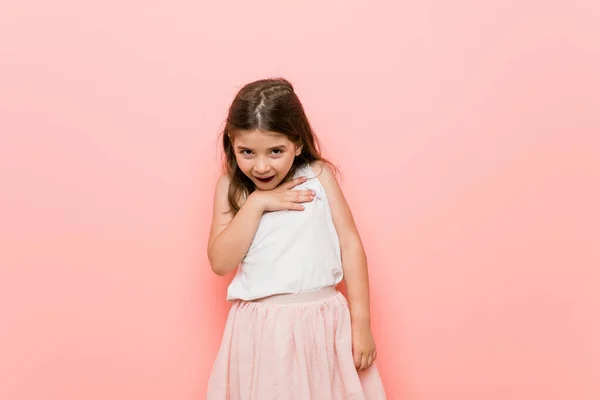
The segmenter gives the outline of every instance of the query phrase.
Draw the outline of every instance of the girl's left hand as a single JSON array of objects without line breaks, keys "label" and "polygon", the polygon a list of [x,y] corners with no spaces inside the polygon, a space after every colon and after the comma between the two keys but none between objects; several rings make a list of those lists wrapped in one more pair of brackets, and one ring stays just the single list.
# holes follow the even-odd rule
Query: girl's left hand
[{"label": "girl's left hand", "polygon": [[353,326],[352,331],[352,345],[354,364],[358,371],[363,371],[369,368],[373,363],[377,356],[377,353],[373,336],[369,324],[363,324],[358,326]]}]

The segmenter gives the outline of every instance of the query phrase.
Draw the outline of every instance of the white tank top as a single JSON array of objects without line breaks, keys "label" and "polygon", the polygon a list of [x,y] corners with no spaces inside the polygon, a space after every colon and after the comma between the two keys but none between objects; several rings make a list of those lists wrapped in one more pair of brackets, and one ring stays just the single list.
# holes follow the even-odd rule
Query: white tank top
[{"label": "white tank top", "polygon": [[252,300],[278,294],[309,292],[338,284],[343,277],[339,239],[333,223],[330,206],[324,188],[308,164],[297,169],[294,177],[305,176],[309,178],[306,182],[295,187],[294,190],[312,189],[316,194],[314,200],[304,204],[304,211],[294,211],[288,210],[263,213],[259,226],[248,251],[228,289],[227,300]]}]

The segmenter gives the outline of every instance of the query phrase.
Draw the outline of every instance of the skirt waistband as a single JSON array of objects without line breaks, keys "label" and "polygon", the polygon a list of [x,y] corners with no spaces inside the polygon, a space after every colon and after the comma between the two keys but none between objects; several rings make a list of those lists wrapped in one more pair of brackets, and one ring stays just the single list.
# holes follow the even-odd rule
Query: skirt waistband
[{"label": "skirt waistband", "polygon": [[252,302],[272,304],[288,304],[309,302],[323,300],[334,296],[339,293],[334,285],[332,286],[314,291],[297,293],[279,294],[255,300]]}]

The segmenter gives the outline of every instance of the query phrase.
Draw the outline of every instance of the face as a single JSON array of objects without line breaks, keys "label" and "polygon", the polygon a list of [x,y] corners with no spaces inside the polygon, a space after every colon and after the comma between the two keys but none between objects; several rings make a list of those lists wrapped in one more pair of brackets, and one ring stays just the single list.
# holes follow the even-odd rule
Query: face
[{"label": "face", "polygon": [[300,155],[302,148],[291,141],[285,135],[274,132],[266,131],[261,131],[257,129],[248,131],[236,131],[232,138],[233,142],[233,147],[238,166],[245,175],[248,176],[259,190],[271,190],[275,188],[283,181],[290,169],[296,156]]}]

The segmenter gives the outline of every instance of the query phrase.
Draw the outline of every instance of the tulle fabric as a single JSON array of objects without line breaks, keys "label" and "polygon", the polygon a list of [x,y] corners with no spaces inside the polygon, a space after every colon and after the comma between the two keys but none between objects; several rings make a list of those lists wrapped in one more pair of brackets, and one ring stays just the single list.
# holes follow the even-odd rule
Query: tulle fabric
[{"label": "tulle fabric", "polygon": [[386,396],[379,373],[375,364],[365,371],[358,373],[355,368],[352,355],[351,326],[348,305],[344,296],[333,288],[307,294],[276,296],[272,299],[250,302],[238,301],[233,303],[228,317],[222,342],[209,380],[207,400],[385,400]]}]

